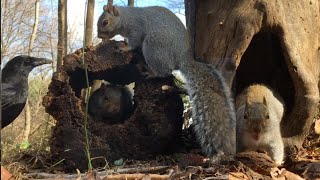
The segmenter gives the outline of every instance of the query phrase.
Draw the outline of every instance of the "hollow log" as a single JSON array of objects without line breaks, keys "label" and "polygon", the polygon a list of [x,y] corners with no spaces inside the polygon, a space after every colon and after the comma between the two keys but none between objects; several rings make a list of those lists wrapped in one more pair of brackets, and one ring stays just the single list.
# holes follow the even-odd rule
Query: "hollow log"
[{"label": "hollow log", "polygon": [[[208,63],[219,65],[222,62],[217,60],[222,58],[233,59],[232,63],[236,68],[233,82],[233,86],[236,95],[240,92],[247,86],[253,83],[264,83],[270,86],[274,89],[284,98],[286,107],[286,113],[284,118],[281,123],[281,130],[283,138],[287,147],[291,147],[296,146],[300,147],[305,136],[309,131],[319,100],[320,53],[320,4],[319,0],[300,1],[301,0],[286,0],[278,1],[256,0],[249,1],[245,0],[202,0],[198,1],[192,0],[185,0],[186,8],[187,26],[192,36],[192,40],[196,56]],[[220,71],[224,72],[223,67]]]},{"label": "hollow log", "polygon": [[[134,95],[133,100],[135,109],[131,117],[123,122],[112,124],[105,123],[109,120],[102,121],[88,116],[88,128],[91,156],[94,167],[101,167],[105,166],[106,160],[111,163],[116,160],[122,158],[127,159],[141,159],[145,160],[155,155],[169,153],[175,149],[182,125],[182,118],[183,106],[182,101],[178,93],[173,91],[163,91],[161,87],[164,85],[175,87],[172,77],[146,80],[142,78],[140,71],[144,67],[142,54],[138,51],[122,53],[115,52],[120,42],[104,42],[94,47],[86,48],[84,55],[87,65],[89,80],[90,85],[96,79],[105,80],[116,85],[124,85],[135,81]],[[81,90],[86,87],[84,68],[82,61],[83,54],[81,49],[64,57],[64,64],[59,71],[54,73],[48,92],[43,101],[46,111],[56,119],[56,125],[53,129],[50,144],[51,152],[55,160],[59,160],[64,159],[63,166],[65,171],[86,170],[88,162],[85,153],[85,134],[84,130],[85,108],[86,105],[83,97],[81,97]]]}]

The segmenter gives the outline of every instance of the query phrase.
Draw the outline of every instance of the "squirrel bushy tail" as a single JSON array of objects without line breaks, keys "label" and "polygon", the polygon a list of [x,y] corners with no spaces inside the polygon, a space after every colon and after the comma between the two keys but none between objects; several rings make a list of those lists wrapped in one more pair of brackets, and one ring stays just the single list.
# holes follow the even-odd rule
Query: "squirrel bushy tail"
[{"label": "squirrel bushy tail", "polygon": [[187,82],[188,92],[191,98],[193,119],[195,123],[195,131],[204,153],[209,156],[223,154],[233,156],[236,152],[236,118],[233,101],[231,96],[230,89],[221,73],[209,65],[197,62],[193,58],[193,51],[191,48],[188,34],[184,26],[177,16],[169,10],[165,8],[156,6],[152,7],[137,8],[129,7],[116,7],[109,4],[104,7],[104,12],[100,17],[98,23],[98,37],[103,38],[110,38],[116,34],[120,34],[126,37],[128,45],[124,47],[118,48],[122,51],[129,51],[137,48],[141,48],[146,63],[154,76],[159,77],[166,77],[171,75],[172,71],[176,70],[180,70]]},{"label": "squirrel bushy tail", "polygon": [[210,65],[198,62],[192,59],[188,61],[181,66],[180,70],[187,82],[187,88],[190,98],[192,106],[192,117],[194,124],[195,133],[205,154],[208,155],[215,155],[213,154],[222,155],[222,154],[229,155],[234,155],[236,152],[236,120],[235,109],[232,96],[229,88],[220,72],[212,66]]}]

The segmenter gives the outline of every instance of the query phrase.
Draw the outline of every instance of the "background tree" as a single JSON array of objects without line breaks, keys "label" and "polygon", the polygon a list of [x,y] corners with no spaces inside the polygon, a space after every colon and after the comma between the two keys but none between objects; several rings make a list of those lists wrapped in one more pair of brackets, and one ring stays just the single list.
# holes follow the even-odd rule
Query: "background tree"
[{"label": "background tree", "polygon": [[[39,0],[36,0],[35,4],[35,8],[34,23],[32,33],[30,37],[30,39],[28,51],[28,55],[31,56],[33,46],[36,36],[38,28],[39,16],[39,9],[40,3],[39,5]],[[27,99],[25,107],[25,124],[24,137],[24,141],[27,142],[28,142],[31,126],[31,115],[30,106]]]},{"label": "background tree", "polygon": [[88,46],[92,46],[93,34],[93,28],[94,14],[95,0],[88,0],[87,9],[86,21],[85,34],[85,45]]},{"label": "background tree", "polygon": [[27,48],[29,43],[30,33],[30,27],[32,27],[32,22],[29,20],[32,19],[34,9],[32,3],[26,3],[21,0],[14,1],[6,0],[2,0],[1,3],[1,61],[5,61],[11,59],[16,56],[17,52],[27,52]]},{"label": "background tree", "polygon": [[[92,46],[93,44],[93,28],[94,12],[95,0],[88,0],[87,9],[86,22],[85,39],[85,45],[88,46]],[[91,93],[100,88],[102,81],[100,80],[95,80],[94,82],[93,80],[93,85],[91,87]]]},{"label": "background tree", "polygon": [[[57,15],[56,11],[57,3],[55,4],[51,1],[26,1],[22,0],[10,1],[1,1],[1,63],[6,63],[7,61],[15,56],[22,54],[28,54],[34,56],[45,57],[49,58],[56,57],[57,33]],[[42,66],[35,69],[29,76],[29,93],[28,104],[23,112],[12,124],[1,130],[1,146],[3,151],[4,157],[3,161],[12,159],[13,152],[20,149],[15,147],[28,148],[28,144],[32,145],[33,149],[39,148],[43,149],[47,147],[42,143],[48,142],[45,140],[49,135],[48,131],[54,122],[45,111],[42,105],[42,98],[47,91],[52,72],[51,66]],[[24,140],[28,140],[27,144],[20,144]]]},{"label": "background tree", "polygon": [[58,45],[57,64],[57,69],[58,69],[62,66],[63,62],[63,58],[67,53],[67,31],[67,0],[59,0],[58,3]]},{"label": "background tree", "polygon": [[128,0],[128,6],[133,7],[134,7],[134,0]]}]

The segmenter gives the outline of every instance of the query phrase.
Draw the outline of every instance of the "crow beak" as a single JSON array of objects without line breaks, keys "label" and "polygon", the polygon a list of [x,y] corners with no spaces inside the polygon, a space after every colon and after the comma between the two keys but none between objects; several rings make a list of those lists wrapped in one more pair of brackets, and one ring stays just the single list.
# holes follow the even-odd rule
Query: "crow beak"
[{"label": "crow beak", "polygon": [[33,58],[33,63],[32,61],[33,66],[37,66],[45,64],[50,64],[53,62],[51,60],[44,58]]}]

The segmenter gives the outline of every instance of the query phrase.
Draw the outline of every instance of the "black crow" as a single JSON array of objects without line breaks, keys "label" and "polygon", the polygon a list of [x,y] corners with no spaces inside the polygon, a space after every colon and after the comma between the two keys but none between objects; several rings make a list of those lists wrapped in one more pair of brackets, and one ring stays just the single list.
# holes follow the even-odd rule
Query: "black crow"
[{"label": "black crow", "polygon": [[38,58],[27,56],[22,55],[15,57],[6,64],[2,71],[1,80],[2,80],[1,85],[1,129],[5,127],[15,120],[16,118],[21,112],[25,106],[28,95],[28,76],[31,71],[36,67],[40,65],[47,64],[51,63],[51,61],[47,59],[43,58]]}]

